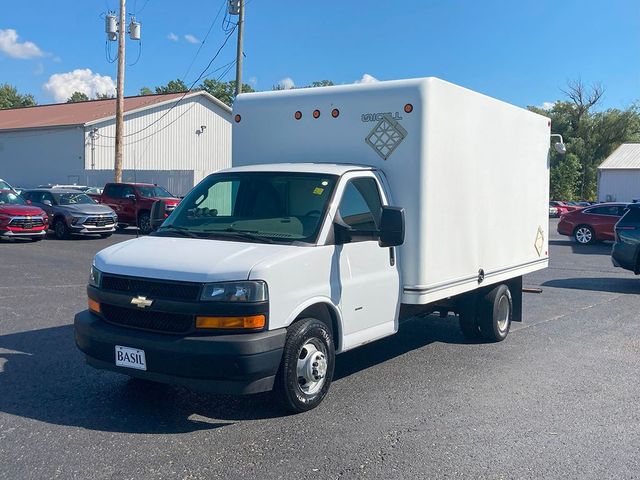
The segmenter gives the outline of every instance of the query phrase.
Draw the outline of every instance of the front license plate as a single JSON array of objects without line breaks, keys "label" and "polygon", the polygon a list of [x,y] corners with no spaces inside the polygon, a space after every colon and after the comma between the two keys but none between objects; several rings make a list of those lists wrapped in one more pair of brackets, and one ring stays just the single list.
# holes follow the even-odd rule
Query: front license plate
[{"label": "front license plate", "polygon": [[115,348],[115,362],[116,366],[145,370],[147,369],[146,364],[145,352],[140,349],[133,348],[116,345]]}]

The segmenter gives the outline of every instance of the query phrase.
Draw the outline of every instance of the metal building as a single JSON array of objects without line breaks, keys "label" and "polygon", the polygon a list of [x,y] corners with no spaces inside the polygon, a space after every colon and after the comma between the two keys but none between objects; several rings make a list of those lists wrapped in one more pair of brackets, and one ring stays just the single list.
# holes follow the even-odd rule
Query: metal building
[{"label": "metal building", "polygon": [[[129,97],[125,98],[125,130],[123,168],[123,181],[133,181],[157,183],[166,187],[175,194],[182,195],[209,173],[231,166],[231,108],[204,91],[187,93],[178,93]],[[46,183],[73,184],[100,186],[113,179],[115,143],[115,99],[47,105],[15,109],[0,110],[0,176],[16,186],[31,187]]]},{"label": "metal building", "polygon": [[625,143],[616,149],[598,168],[598,200],[601,202],[615,201],[620,202],[631,202],[640,198],[640,143]]}]

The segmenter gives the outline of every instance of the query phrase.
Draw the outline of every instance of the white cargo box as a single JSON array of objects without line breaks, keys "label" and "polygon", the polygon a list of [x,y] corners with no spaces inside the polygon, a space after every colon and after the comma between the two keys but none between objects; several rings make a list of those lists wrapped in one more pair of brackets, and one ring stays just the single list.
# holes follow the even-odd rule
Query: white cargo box
[{"label": "white cargo box", "polygon": [[547,118],[436,78],[407,80],[240,95],[234,105],[232,166],[273,163],[337,163],[376,166],[386,176],[393,205],[406,210],[406,238],[398,253],[403,290],[402,303],[427,303],[478,288],[480,271],[483,285],[495,283],[546,267],[548,263],[548,212],[550,123]]}]

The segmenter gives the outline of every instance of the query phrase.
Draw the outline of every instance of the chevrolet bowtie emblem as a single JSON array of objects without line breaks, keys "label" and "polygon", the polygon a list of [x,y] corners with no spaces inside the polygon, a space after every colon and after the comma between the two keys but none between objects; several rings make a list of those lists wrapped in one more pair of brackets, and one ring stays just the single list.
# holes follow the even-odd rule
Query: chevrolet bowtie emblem
[{"label": "chevrolet bowtie emblem", "polygon": [[144,296],[139,296],[131,299],[131,304],[135,305],[138,307],[143,309],[152,305],[153,301],[148,299]]}]

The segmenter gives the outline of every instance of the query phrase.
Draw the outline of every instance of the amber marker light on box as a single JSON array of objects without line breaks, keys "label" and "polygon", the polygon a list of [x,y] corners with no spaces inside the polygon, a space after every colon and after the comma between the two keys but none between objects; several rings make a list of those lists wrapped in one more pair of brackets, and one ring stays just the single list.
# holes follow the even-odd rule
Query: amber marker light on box
[{"label": "amber marker light on box", "polygon": [[320,110],[314,110],[313,112],[313,116],[315,119],[319,118],[321,113]]},{"label": "amber marker light on box", "polygon": [[238,123],[241,121],[241,115],[237,114],[235,116],[235,122]]},{"label": "amber marker light on box", "polygon": [[250,316],[228,317],[200,316],[196,316],[196,328],[203,329],[256,329],[263,328],[266,323],[266,319],[265,315],[254,315]]},{"label": "amber marker light on box", "polygon": [[300,120],[302,117],[302,112],[300,111],[296,111],[294,115],[294,117],[296,120]]},{"label": "amber marker light on box", "polygon": [[337,109],[333,109],[331,113],[333,118],[337,118],[340,114],[340,111],[336,108]]},{"label": "amber marker light on box", "polygon": [[88,306],[89,310],[96,313],[100,313],[101,311],[99,302],[91,298],[88,298]]},{"label": "amber marker light on box", "polygon": [[413,110],[413,105],[409,103],[405,105],[404,108],[405,113],[411,113]]}]

